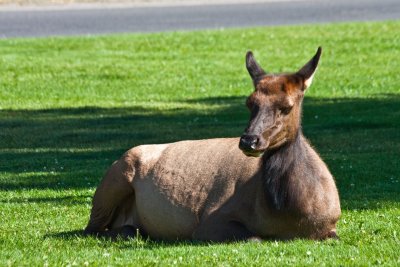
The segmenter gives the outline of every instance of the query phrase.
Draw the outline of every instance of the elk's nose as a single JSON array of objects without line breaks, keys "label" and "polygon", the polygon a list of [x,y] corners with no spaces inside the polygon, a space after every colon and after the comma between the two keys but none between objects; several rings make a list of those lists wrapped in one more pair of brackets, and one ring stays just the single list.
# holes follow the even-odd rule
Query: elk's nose
[{"label": "elk's nose", "polygon": [[257,145],[259,141],[259,139],[257,135],[249,135],[245,134],[241,136],[239,144],[239,148],[243,150],[252,150],[256,149]]}]

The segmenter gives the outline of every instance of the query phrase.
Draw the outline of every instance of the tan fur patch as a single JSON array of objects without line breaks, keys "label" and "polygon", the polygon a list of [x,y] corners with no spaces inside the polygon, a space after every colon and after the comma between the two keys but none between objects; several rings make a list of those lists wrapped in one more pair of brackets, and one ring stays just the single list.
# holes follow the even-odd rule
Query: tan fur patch
[{"label": "tan fur patch", "polygon": [[163,152],[168,146],[168,144],[162,144],[158,145],[142,145],[136,148],[139,150],[140,158],[140,159],[144,164],[148,162],[154,161],[159,159]]}]

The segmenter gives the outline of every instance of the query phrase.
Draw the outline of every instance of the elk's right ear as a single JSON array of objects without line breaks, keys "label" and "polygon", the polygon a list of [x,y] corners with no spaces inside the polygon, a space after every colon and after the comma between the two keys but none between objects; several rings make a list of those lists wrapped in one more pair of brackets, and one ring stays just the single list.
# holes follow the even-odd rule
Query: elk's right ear
[{"label": "elk's right ear", "polygon": [[251,51],[248,51],[246,55],[246,67],[253,81],[255,81],[261,77],[262,76],[266,74],[265,72],[256,61]]}]

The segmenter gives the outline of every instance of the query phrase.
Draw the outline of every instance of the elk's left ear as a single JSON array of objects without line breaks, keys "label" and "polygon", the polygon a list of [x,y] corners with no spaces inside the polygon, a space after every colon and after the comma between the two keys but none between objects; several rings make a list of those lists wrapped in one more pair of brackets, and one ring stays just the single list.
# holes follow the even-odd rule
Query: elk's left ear
[{"label": "elk's left ear", "polygon": [[304,89],[307,89],[311,84],[316,70],[318,65],[319,60],[321,55],[322,49],[321,47],[318,47],[318,49],[316,53],[312,59],[300,69],[297,73],[298,74],[303,78],[304,85]]},{"label": "elk's left ear", "polygon": [[248,51],[246,55],[246,67],[253,81],[255,82],[261,77],[266,74],[265,72],[257,62],[254,57],[252,52],[250,51]]}]

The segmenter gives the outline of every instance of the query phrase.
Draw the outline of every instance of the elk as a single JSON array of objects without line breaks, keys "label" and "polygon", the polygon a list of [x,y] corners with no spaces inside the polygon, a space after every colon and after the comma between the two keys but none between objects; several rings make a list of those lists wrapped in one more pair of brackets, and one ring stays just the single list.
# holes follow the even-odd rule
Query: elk
[{"label": "elk", "polygon": [[282,240],[297,238],[319,239],[336,238],[336,225],[341,213],[338,192],[333,178],[326,165],[304,137],[301,128],[301,112],[304,93],[311,84],[321,53],[320,46],[313,58],[298,71],[294,73],[273,74],[265,72],[256,61],[251,51],[246,54],[246,66],[254,85],[254,90],[247,99],[246,104],[250,111],[250,120],[241,138],[221,138],[201,140],[182,141],[168,144],[140,145],[129,150],[117,161],[112,164],[95,192],[89,222],[84,232],[91,235],[110,237],[133,237],[138,232],[155,239],[170,240],[196,240],[222,242],[245,240],[275,239]]}]

